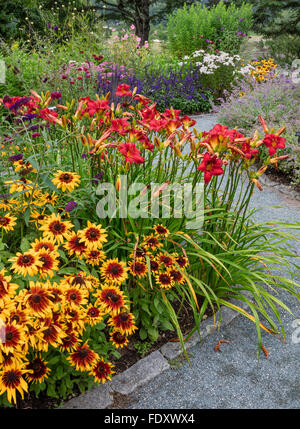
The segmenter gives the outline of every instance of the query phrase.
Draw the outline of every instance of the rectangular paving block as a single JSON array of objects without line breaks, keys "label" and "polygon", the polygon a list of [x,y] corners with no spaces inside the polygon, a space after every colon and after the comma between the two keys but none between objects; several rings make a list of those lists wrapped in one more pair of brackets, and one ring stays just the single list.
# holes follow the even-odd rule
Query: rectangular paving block
[{"label": "rectangular paving block", "polygon": [[160,374],[164,371],[169,368],[168,362],[159,351],[155,351],[150,354],[133,365],[125,371],[123,373],[119,374],[112,379],[111,388],[116,392],[126,395],[131,393],[139,387],[146,383]]},{"label": "rectangular paving block", "polygon": [[107,382],[107,383],[96,386],[91,389],[85,393],[74,398],[70,400],[60,407],[58,408],[65,409],[104,409],[110,406],[113,402],[111,394],[111,382]]}]

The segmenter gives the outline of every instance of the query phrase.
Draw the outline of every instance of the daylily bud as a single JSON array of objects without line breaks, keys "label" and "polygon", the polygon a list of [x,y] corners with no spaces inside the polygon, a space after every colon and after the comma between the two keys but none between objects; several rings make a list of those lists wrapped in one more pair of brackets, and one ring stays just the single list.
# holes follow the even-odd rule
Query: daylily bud
[{"label": "daylily bud", "polygon": [[256,176],[257,177],[259,177],[264,174],[268,167],[266,164],[265,166],[263,166],[257,171]]},{"label": "daylily bud", "polygon": [[266,123],[262,117],[260,116],[258,117],[261,123],[263,129],[266,134],[270,133],[269,132],[269,130]]},{"label": "daylily bud", "polygon": [[116,188],[117,192],[119,192],[121,187],[121,182],[119,176],[116,182]]},{"label": "daylily bud", "polygon": [[278,157],[272,158],[271,157],[270,162],[271,164],[275,164],[279,161],[289,158],[289,155],[283,155]]},{"label": "daylily bud", "polygon": [[285,133],[286,127],[285,126],[281,127],[275,134],[275,135],[280,136],[284,131]]},{"label": "daylily bud", "polygon": [[259,181],[258,180],[253,178],[252,180],[253,184],[254,182],[255,184],[260,191],[263,191],[263,189]]}]

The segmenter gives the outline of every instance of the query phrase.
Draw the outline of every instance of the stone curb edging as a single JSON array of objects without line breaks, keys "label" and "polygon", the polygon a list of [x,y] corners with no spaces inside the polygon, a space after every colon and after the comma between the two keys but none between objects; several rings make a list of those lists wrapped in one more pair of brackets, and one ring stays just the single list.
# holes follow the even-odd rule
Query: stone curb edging
[{"label": "stone curb edging", "polygon": [[[110,382],[94,387],[85,393],[68,401],[58,408],[63,409],[108,409],[113,403],[113,396],[115,392],[122,395],[128,395],[154,378],[161,374],[166,370],[171,368],[169,362],[183,354],[181,346],[179,342],[168,342],[159,349],[153,352],[144,358],[141,359],[129,368],[116,376]],[[221,328],[223,328],[230,324],[235,318],[239,316],[238,312],[223,306],[214,315],[200,323],[200,329],[201,339],[197,331],[193,334],[185,345],[186,350],[188,350],[197,344],[209,335]],[[248,306],[246,303],[236,300],[231,300],[230,303],[237,304],[244,309]],[[244,293],[249,300],[249,295]],[[218,322],[221,315],[220,325]]]},{"label": "stone curb edging", "polygon": [[279,192],[291,198],[298,200],[296,201],[300,201],[300,193],[296,190],[295,190],[294,186],[290,185],[283,184],[269,178],[267,175],[264,175],[259,178],[259,180],[263,186],[274,188]]}]

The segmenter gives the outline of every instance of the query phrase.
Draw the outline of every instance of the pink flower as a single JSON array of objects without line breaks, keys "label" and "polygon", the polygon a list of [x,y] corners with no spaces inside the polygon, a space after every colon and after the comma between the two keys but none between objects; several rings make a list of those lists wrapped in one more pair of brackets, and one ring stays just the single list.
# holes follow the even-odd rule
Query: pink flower
[{"label": "pink flower", "polygon": [[135,28],[134,24],[133,23],[130,27],[131,30],[134,30]]}]

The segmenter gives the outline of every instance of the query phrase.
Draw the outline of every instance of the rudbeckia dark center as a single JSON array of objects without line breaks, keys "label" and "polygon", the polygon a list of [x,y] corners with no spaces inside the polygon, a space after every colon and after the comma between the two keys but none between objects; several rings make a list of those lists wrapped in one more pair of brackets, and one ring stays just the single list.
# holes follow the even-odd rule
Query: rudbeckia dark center
[{"label": "rudbeckia dark center", "polygon": [[93,238],[97,238],[99,234],[99,232],[95,229],[91,229],[88,234],[89,237],[93,239]]},{"label": "rudbeckia dark center", "polygon": [[42,372],[43,366],[42,368],[42,363],[39,361],[34,361],[31,366],[31,367],[34,371],[35,373]]},{"label": "rudbeckia dark center", "polygon": [[70,175],[66,173],[66,174],[63,175],[63,180],[66,181],[70,180]]},{"label": "rudbeckia dark center", "polygon": [[31,262],[32,258],[28,256],[23,256],[22,261],[24,264],[29,264],[27,263]]},{"label": "rudbeckia dark center", "polygon": [[59,232],[61,231],[63,226],[62,225],[60,222],[55,222],[53,226],[53,229],[58,232]]},{"label": "rudbeckia dark center", "polygon": [[122,313],[120,316],[121,321],[124,322],[128,321],[129,317],[130,316],[126,313]]},{"label": "rudbeckia dark center", "polygon": [[79,357],[82,358],[86,358],[88,355],[88,350],[84,349],[80,350],[78,352]]},{"label": "rudbeckia dark center", "polygon": [[167,285],[170,281],[170,279],[168,275],[161,275],[160,279],[162,283],[166,283]]},{"label": "rudbeckia dark center", "polygon": [[116,334],[115,332],[114,338],[116,342],[123,342],[125,338],[126,337],[119,332],[117,332]]},{"label": "rudbeckia dark center", "polygon": [[112,274],[117,275],[121,272],[121,270],[119,266],[117,265],[113,265],[112,267],[111,265],[110,271]]},{"label": "rudbeckia dark center", "polygon": [[14,321],[19,322],[20,320],[20,319],[19,315],[15,315],[12,317],[12,321]]},{"label": "rudbeckia dark center", "polygon": [[5,217],[0,217],[0,224],[4,226],[5,226],[9,223],[9,219]]},{"label": "rudbeckia dark center", "polygon": [[107,298],[111,300],[113,302],[117,302],[119,300],[119,296],[113,292],[108,292],[107,294]]},{"label": "rudbeckia dark center", "polygon": [[76,300],[77,299],[77,295],[74,293],[73,292],[70,296],[71,301],[72,300]]},{"label": "rudbeckia dark center", "polygon": [[7,341],[8,339],[9,341],[12,340],[13,336],[13,333],[12,332],[8,332],[5,337]]},{"label": "rudbeckia dark center", "polygon": [[36,304],[40,303],[42,298],[41,297],[39,294],[34,294],[36,295],[33,295],[32,299],[34,303],[38,303]]},{"label": "rudbeckia dark center", "polygon": [[138,272],[143,272],[144,270],[144,265],[140,263],[136,263],[134,267],[135,271]]},{"label": "rudbeckia dark center", "polygon": [[85,280],[80,276],[76,276],[73,281],[72,284],[76,284],[85,285]]},{"label": "rudbeckia dark center", "polygon": [[8,383],[9,384],[13,385],[17,382],[19,381],[19,376],[13,371],[11,371],[6,374],[6,379]]}]

